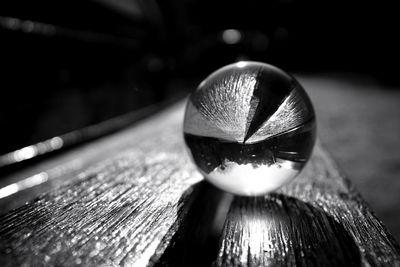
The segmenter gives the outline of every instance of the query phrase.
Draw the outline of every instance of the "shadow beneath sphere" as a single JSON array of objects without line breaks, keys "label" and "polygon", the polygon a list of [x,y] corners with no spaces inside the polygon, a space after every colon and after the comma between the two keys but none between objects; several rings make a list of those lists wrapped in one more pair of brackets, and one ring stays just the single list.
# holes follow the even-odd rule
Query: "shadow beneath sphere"
[{"label": "shadow beneath sphere", "polygon": [[234,195],[222,191],[205,181],[196,184],[189,189],[189,200],[184,193],[178,206],[184,205],[183,208],[187,212],[184,217],[179,223],[179,227],[170,241],[169,245],[154,266],[209,266],[215,259],[219,250],[219,242],[227,215]]},{"label": "shadow beneath sphere", "polygon": [[[208,266],[212,265],[233,266],[244,265],[257,266],[361,266],[361,259],[359,249],[351,236],[344,226],[339,223],[324,211],[298,199],[280,194],[272,194],[260,197],[238,197],[224,192],[205,182],[201,182],[195,185],[190,196],[181,199],[181,204],[186,205],[187,211],[177,230],[165,251],[154,266]],[[227,240],[225,247],[232,247],[223,249],[221,245],[222,240]]]}]

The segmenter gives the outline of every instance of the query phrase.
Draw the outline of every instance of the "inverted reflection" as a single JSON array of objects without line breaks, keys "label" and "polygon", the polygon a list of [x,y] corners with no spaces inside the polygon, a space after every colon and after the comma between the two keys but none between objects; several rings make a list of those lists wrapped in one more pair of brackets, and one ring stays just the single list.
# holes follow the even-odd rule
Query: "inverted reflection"
[{"label": "inverted reflection", "polygon": [[314,145],[316,131],[314,110],[308,97],[299,83],[292,77],[281,70],[267,64],[255,62],[239,62],[220,69],[212,74],[202,82],[195,92],[189,97],[186,109],[184,124],[184,134],[185,140],[194,161],[207,180],[221,189],[240,195],[259,195],[271,192],[293,179],[301,170],[309,158]]}]

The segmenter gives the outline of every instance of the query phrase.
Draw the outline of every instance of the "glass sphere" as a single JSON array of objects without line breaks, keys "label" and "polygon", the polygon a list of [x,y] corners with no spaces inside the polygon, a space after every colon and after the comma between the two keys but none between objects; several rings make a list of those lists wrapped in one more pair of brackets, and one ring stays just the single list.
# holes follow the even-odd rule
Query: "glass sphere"
[{"label": "glass sphere", "polygon": [[264,63],[254,62],[240,62],[223,67],[206,78],[189,97],[186,108],[184,122],[184,139],[196,165],[208,181],[223,190],[237,194],[250,196],[264,194],[275,190],[294,178],[301,170],[309,158],[315,142],[316,128],[314,111],[309,98],[299,83],[291,76],[278,68]]}]

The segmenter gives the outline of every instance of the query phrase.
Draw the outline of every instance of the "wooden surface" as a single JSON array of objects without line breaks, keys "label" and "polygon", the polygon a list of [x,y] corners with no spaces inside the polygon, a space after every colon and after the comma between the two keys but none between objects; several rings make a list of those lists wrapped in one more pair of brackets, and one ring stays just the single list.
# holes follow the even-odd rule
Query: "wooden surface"
[{"label": "wooden surface", "polygon": [[[237,197],[224,193],[205,183],[188,158],[182,139],[183,104],[181,103],[138,125],[37,166],[4,180],[10,183],[33,177],[45,177],[40,184],[0,199],[0,209],[5,212],[0,219],[0,266],[100,266],[204,266],[213,264],[219,266],[400,266],[399,247],[384,227],[318,144],[311,160],[299,177],[276,193],[262,197],[252,198]],[[24,201],[30,202],[21,206]]]}]

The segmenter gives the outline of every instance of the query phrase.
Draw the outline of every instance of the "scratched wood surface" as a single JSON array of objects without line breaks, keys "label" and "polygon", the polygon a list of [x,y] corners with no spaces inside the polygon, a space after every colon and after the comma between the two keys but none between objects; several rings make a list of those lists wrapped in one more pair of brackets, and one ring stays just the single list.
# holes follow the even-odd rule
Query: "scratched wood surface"
[{"label": "scratched wood surface", "polygon": [[318,143],[311,160],[299,177],[275,193],[261,197],[252,198],[236,197],[218,190],[205,182],[189,160],[184,147],[181,131],[184,104],[180,103],[135,126],[7,178],[8,183],[35,178],[37,185],[20,192],[16,192],[0,200],[0,208],[3,213],[0,218],[0,266],[208,266],[400,266],[399,248],[396,242],[324,151]]}]

